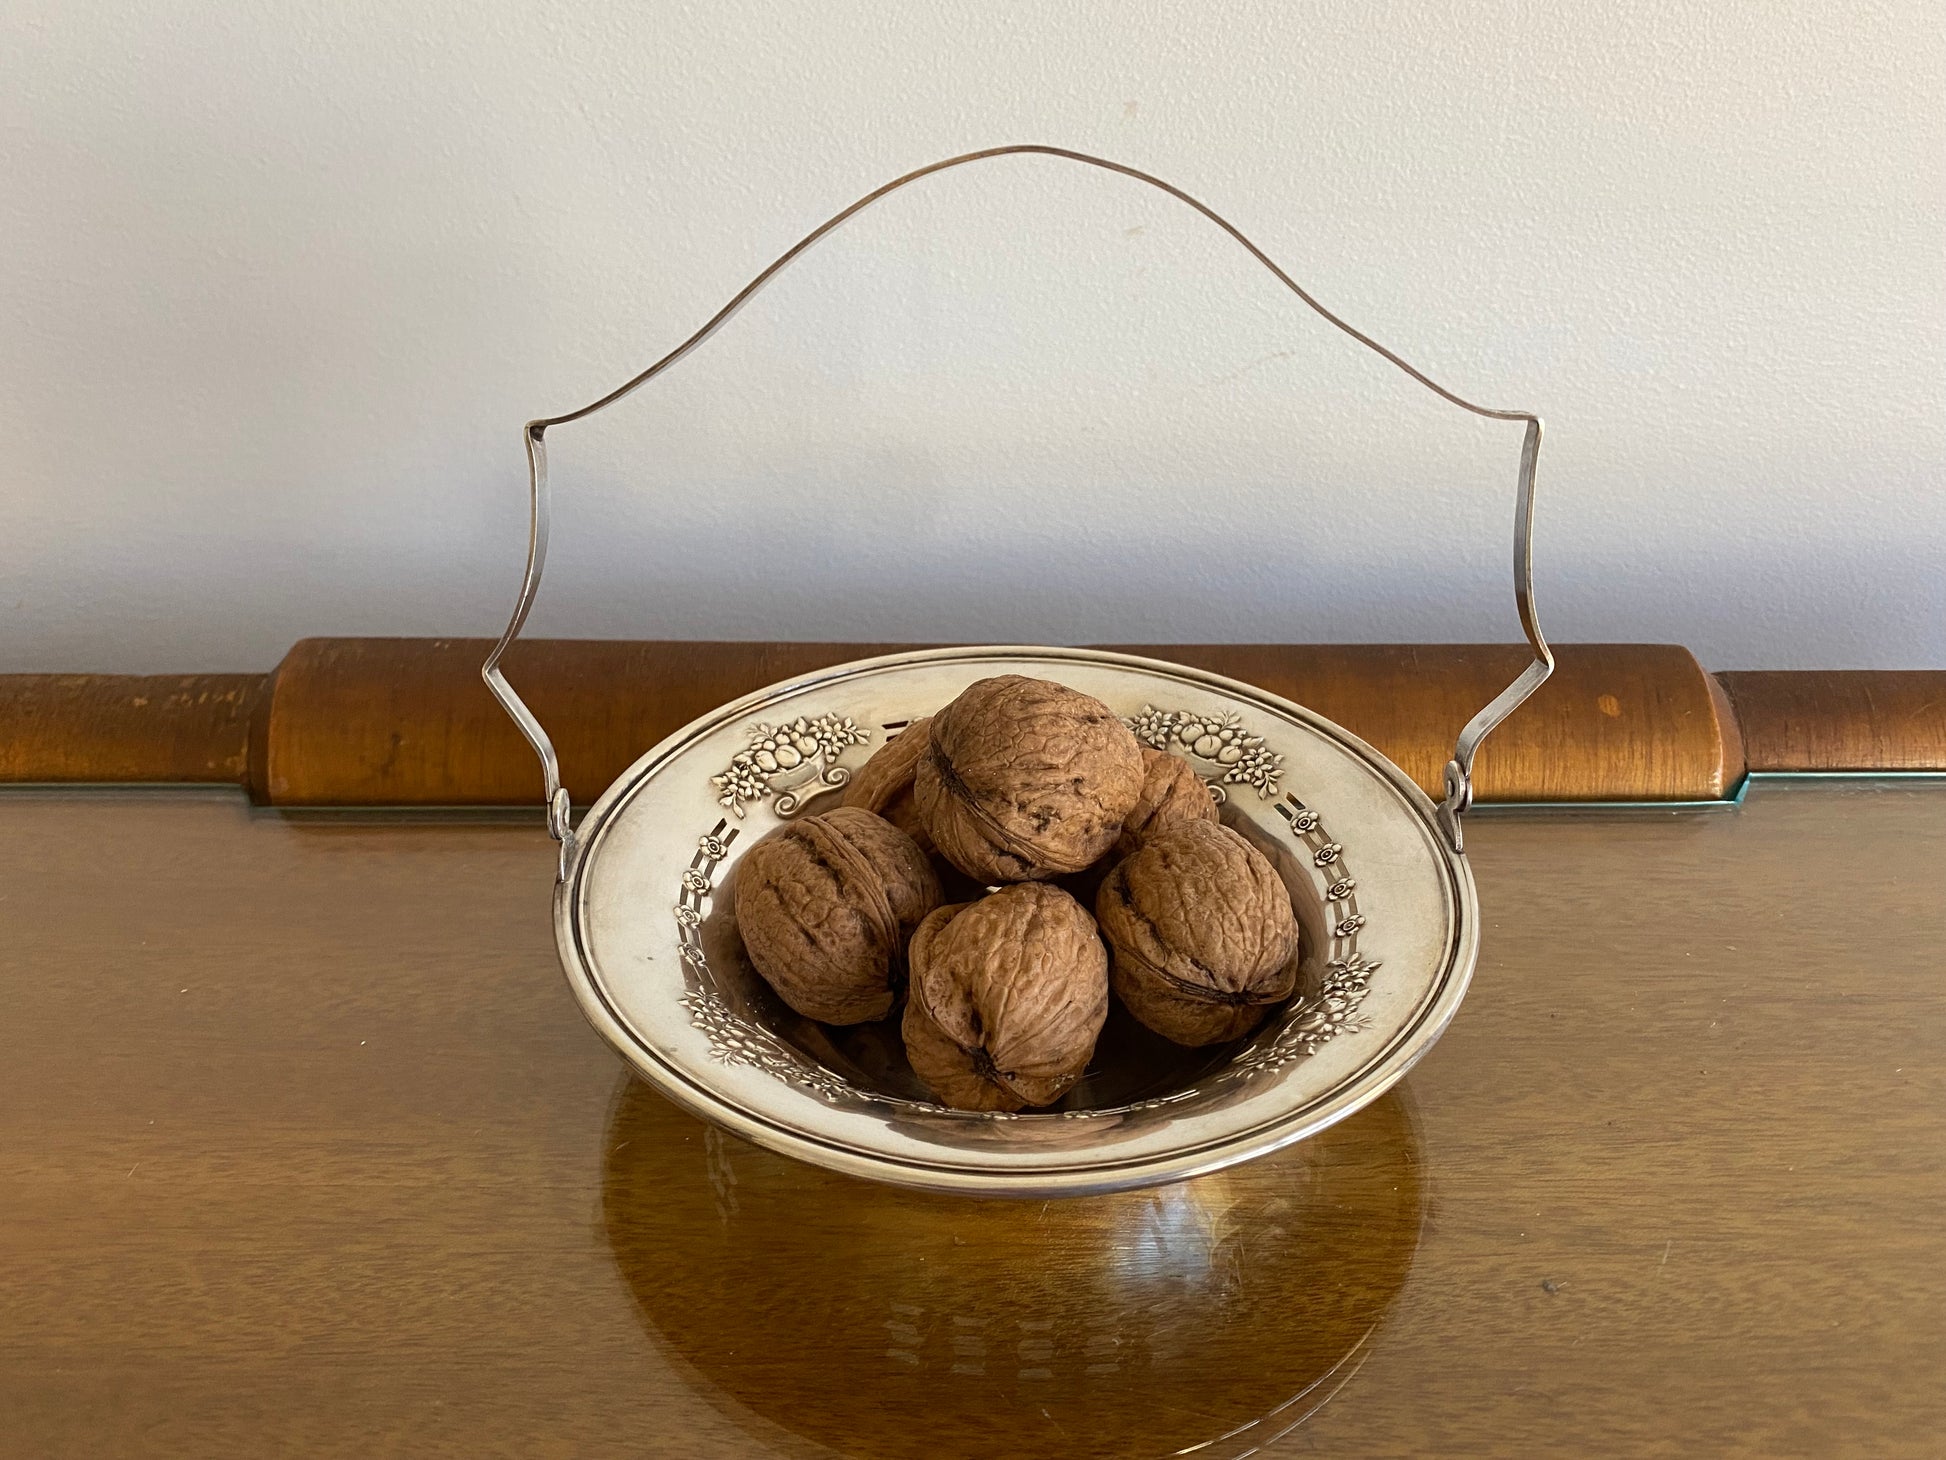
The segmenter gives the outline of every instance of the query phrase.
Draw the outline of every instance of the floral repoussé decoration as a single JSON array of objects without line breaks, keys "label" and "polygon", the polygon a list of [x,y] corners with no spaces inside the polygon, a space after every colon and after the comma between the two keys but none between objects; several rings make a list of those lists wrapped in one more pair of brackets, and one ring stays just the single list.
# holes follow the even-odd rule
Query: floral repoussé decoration
[{"label": "floral repouss\u00e9 decoration", "polygon": [[1283,1028],[1273,1038],[1241,1054],[1225,1072],[1244,1077],[1274,1071],[1302,1057],[1313,1055],[1327,1042],[1342,1035],[1360,1032],[1370,1026],[1358,1011],[1368,994],[1371,975],[1381,966],[1377,961],[1355,954],[1348,958],[1330,960],[1317,994],[1298,1000]]},{"label": "floral repouss\u00e9 decoration", "polygon": [[814,718],[800,717],[784,725],[757,724],[749,733],[749,746],[734,756],[727,770],[710,779],[719,792],[718,801],[740,819],[747,804],[764,800],[776,792],[819,774],[830,786],[843,785],[844,775],[833,781],[828,773],[847,748],[869,742],[870,732],[859,727],[849,716],[823,715]]},{"label": "floral repouss\u00e9 decoration", "polygon": [[[1320,874],[1331,953],[1316,992],[1295,997],[1278,1026],[1211,1077],[1216,1085],[1270,1074],[1317,1053],[1331,1041],[1372,1027],[1361,1009],[1380,964],[1357,949],[1368,917],[1358,907],[1359,883],[1345,865],[1345,846],[1329,839],[1320,813],[1290,793],[1275,808]],[[838,1106],[864,1102],[938,1114],[964,1114],[859,1087],[808,1059],[766,1027],[732,1010],[718,991],[701,936],[704,903],[713,895],[715,876],[740,831],[723,819],[699,839],[697,856],[681,874],[675,920],[688,987],[682,999],[693,1025],[708,1036],[712,1056],[722,1063],[754,1067]],[[769,801],[777,815],[789,818],[811,800],[848,783],[851,772],[837,762],[851,747],[868,744],[873,737],[849,717],[823,714],[779,725],[757,724],[725,772],[711,778],[721,804],[739,818],[750,803]],[[1209,789],[1222,800],[1220,782],[1254,786],[1266,800],[1278,790],[1283,761],[1232,712],[1206,714],[1146,707],[1124,721],[1140,742],[1215,767]],[[1115,1118],[1194,1099],[1209,1089],[1208,1083],[1128,1105],[1056,1112],[1060,1120]],[[1036,1113],[993,1111],[968,1117],[997,1121],[1041,1119]],[[890,739],[911,723],[899,720],[882,726]]]},{"label": "floral repouss\u00e9 decoration", "polygon": [[1166,710],[1146,705],[1140,713],[1125,720],[1138,741],[1154,749],[1208,762],[1221,768],[1223,782],[1254,787],[1264,800],[1275,796],[1282,773],[1282,756],[1270,751],[1262,737],[1243,730],[1239,714],[1226,712],[1204,714],[1180,710]]}]

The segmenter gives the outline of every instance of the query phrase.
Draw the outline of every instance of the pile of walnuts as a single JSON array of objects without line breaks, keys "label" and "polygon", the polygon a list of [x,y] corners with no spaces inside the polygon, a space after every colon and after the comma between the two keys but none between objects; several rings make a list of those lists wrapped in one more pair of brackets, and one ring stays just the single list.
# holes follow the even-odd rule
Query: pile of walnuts
[{"label": "pile of walnuts", "polygon": [[[1240,835],[1219,824],[1212,796],[1182,758],[1144,747],[1101,701],[1053,682],[1012,675],[978,681],[937,714],[915,722],[871,758],[849,785],[842,808],[789,822],[752,847],[737,872],[734,913],[751,963],[788,1005],[811,1019],[844,1025],[889,1017],[904,996],[901,1032],[912,1069],[943,1103],[960,1109],[1007,1111],[1054,1104],[1083,1076],[1108,1013],[1111,989],[1137,1020],[1176,1043],[1201,1046],[1240,1037],[1294,990],[1300,937],[1287,890],[1270,863]],[[971,895],[949,903],[944,887],[958,883]]]}]

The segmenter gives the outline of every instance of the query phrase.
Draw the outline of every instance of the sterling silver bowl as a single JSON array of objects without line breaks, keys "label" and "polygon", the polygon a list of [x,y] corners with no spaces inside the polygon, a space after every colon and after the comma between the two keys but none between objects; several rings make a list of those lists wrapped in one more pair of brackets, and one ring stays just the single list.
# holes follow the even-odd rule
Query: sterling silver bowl
[{"label": "sterling silver bowl", "polygon": [[[914,652],[858,662],[765,688],[689,725],[647,753],[598,800],[576,830],[572,865],[555,892],[556,932],[568,980],[587,1017],[645,1079],[684,1108],[774,1150],[855,1175],[944,1191],[1049,1195],[1108,1190],[1198,1175],[1298,1140],[1375,1100],[1429,1048],[1456,1011],[1475,963],[1479,916],[1467,862],[1444,841],[1431,801],[1389,761],[1337,726],[1292,703],[1217,675],[1132,656],[1057,648],[969,648]],[[974,680],[1004,673],[1054,679],[1104,700],[1145,743],[1186,756],[1220,799],[1222,819],[1264,850],[1289,887],[1303,935],[1299,991],[1250,1037],[1216,1049],[1186,1050],[1148,1033],[1118,1009],[1082,1082],[1052,1110],[1014,1114],[966,1113],[935,1104],[904,1062],[895,1020],[840,1031],[800,1018],[773,995],[742,954],[731,896],[742,854],[781,820],[831,807],[855,767],[908,723],[941,707]]]},{"label": "sterling silver bowl", "polygon": [[[1531,596],[1532,501],[1542,423],[1530,413],[1486,408],[1460,397],[1324,308],[1227,220],[1177,187],[1121,164],[1050,146],[1011,146],[950,158],[892,180],[813,229],[658,362],[586,407],[526,424],[531,500],[528,562],[516,608],[482,675],[541,759],[549,832],[561,845],[554,921],[564,970],[586,1016],[644,1078],[684,1108],[771,1149],[854,1175],[938,1191],[1024,1196],[1095,1192],[1186,1179],[1312,1135],[1377,1098],[1424,1054],[1454,1015],[1475,965],[1480,920],[1461,833],[1479,743],[1552,672]],[[1514,529],[1514,600],[1534,661],[1461,731],[1437,807],[1394,765],[1347,731],[1298,705],[1217,674],[1119,654],[1044,647],[927,650],[862,661],[773,685],[701,718],[649,751],[576,823],[550,739],[498,668],[523,626],[541,582],[550,522],[545,434],[620,400],[698,347],[777,274],[833,229],[886,194],[942,170],[1023,153],[1095,166],[1164,191],[1226,232],[1316,314],[1445,400],[1478,415],[1524,425]],[[1177,1048],[1113,1013],[1084,1080],[1053,1110],[1004,1115],[957,1112],[934,1103],[906,1065],[894,1024],[835,1031],[799,1018],[776,999],[742,956],[731,896],[740,856],[772,825],[829,801],[874,749],[978,679],[1010,672],[1057,680],[1105,701],[1145,743],[1182,754],[1201,770],[1230,825],[1268,854],[1289,888],[1303,933],[1298,991],[1249,1038],[1209,1051]]]}]

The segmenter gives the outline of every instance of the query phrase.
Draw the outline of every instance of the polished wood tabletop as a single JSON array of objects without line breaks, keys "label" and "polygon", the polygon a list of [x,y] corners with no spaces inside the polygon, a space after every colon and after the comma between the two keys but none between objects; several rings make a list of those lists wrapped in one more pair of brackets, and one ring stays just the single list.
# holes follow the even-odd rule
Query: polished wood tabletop
[{"label": "polished wood tabletop", "polygon": [[1700,813],[1482,815],[1468,826],[1485,927],[1475,986],[1447,1036],[1390,1096],[1307,1144],[1195,1183],[1114,1197],[1028,1204],[916,1196],[820,1173],[716,1133],[662,1103],[584,1026],[558,973],[549,912],[554,849],[534,822],[426,817],[295,819],[216,791],[10,791],[0,801],[0,1452],[10,1456],[218,1456],[1123,1457],[1273,1455],[1940,1455],[1946,1428],[1946,785],[1763,781],[1739,809]]}]

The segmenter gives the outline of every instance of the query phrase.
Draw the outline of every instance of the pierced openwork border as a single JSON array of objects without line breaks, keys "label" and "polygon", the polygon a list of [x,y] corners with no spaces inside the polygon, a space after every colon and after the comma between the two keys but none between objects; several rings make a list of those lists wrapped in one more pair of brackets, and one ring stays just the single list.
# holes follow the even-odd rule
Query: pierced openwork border
[{"label": "pierced openwork border", "polygon": [[[1218,1086],[1246,1081],[1315,1054],[1329,1041],[1370,1027],[1359,1011],[1379,964],[1357,948],[1366,920],[1343,844],[1330,838],[1319,813],[1288,792],[1274,808],[1322,881],[1328,940],[1325,976],[1319,989],[1289,1006],[1275,1030],[1253,1042],[1203,1084],[1144,1101],[1094,1110],[1053,1112],[1053,1118],[1072,1120],[1126,1115],[1188,1101]],[[755,1068],[837,1105],[859,1100],[908,1110],[987,1120],[1046,1118],[1050,1112],[965,1112],[861,1089],[803,1055],[773,1032],[738,1015],[721,996],[699,932],[718,870],[742,830],[721,819],[700,838],[674,908],[685,986],[682,1002],[694,1027],[707,1036],[711,1057],[726,1064]],[[787,819],[812,799],[849,782],[851,771],[837,763],[847,750],[873,738],[849,717],[826,716],[751,727],[748,745],[725,772],[711,778],[723,806],[742,819],[745,805],[770,800],[775,813]],[[1205,782],[1220,803],[1226,784],[1252,786],[1264,800],[1276,795],[1283,761],[1232,712],[1208,713],[1145,707],[1126,721],[1141,742],[1215,768]],[[911,722],[898,720],[881,726],[889,742]]]},{"label": "pierced openwork border", "polygon": [[834,1104],[867,1095],[825,1068],[801,1056],[773,1032],[736,1014],[721,996],[709,965],[700,932],[707,900],[713,895],[716,870],[741,832],[722,819],[699,839],[697,850],[681,877],[681,894],[674,910],[685,980],[682,1002],[694,1026],[708,1036],[712,1057],[722,1063],[752,1067],[806,1089]]}]

